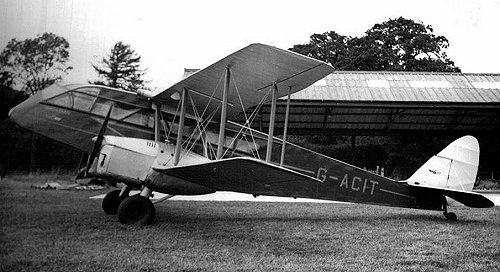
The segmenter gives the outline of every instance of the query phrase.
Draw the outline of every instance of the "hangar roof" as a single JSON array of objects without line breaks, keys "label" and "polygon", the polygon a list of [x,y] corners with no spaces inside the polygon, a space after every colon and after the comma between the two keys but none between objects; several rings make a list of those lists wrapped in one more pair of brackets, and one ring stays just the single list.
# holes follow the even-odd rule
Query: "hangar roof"
[{"label": "hangar roof", "polygon": [[[344,134],[363,135],[405,133],[420,131],[427,133],[474,134],[500,131],[500,74],[429,73],[421,72],[355,72],[337,71],[320,80],[311,86],[291,96],[291,112],[288,132],[295,134]],[[281,99],[278,103],[276,126],[278,130],[283,129],[286,99]],[[262,107],[260,124],[256,125],[265,132],[269,118],[270,105]]]},{"label": "hangar roof", "polygon": [[481,103],[500,102],[500,75],[488,74],[433,73],[385,72],[336,72],[331,74],[302,91],[294,94],[291,99],[298,100],[310,100],[372,101],[426,102],[438,102]]}]

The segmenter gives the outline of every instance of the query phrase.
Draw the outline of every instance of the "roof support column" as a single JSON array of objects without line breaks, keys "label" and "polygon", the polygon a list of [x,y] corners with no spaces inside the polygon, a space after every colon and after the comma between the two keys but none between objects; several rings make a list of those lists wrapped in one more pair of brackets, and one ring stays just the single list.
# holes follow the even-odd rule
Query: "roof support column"
[{"label": "roof support column", "polygon": [[266,154],[266,162],[271,162],[272,150],[273,139],[275,120],[276,114],[276,110],[277,96],[278,88],[276,84],[273,85],[272,94],[272,98],[271,111],[269,125],[268,138]]},{"label": "roof support column", "polygon": [[351,160],[351,164],[355,164],[356,156],[356,137],[355,135],[351,135],[351,149],[352,155]]},{"label": "roof support column", "polygon": [[230,68],[226,67],[224,86],[223,95],[222,107],[220,123],[219,137],[218,142],[217,151],[217,155],[216,159],[218,160],[222,158],[223,154],[223,150],[225,139],[225,130],[227,115],[227,106],[228,94],[230,82]]},{"label": "roof support column", "polygon": [[331,108],[327,107],[325,107],[324,112],[322,127],[322,135],[324,136],[326,132],[327,123],[328,119],[328,115],[329,116],[331,112]]},{"label": "roof support column", "polygon": [[288,124],[289,118],[290,103],[291,93],[292,88],[290,85],[288,92],[286,108],[285,117],[284,129],[283,136],[283,140],[282,145],[280,162],[280,166],[283,167],[285,154],[285,150],[287,135]]},{"label": "roof support column", "polygon": [[175,150],[174,157],[174,165],[175,167],[178,163],[180,159],[180,155],[182,148],[182,142],[184,127],[184,122],[186,111],[186,106],[188,91],[185,87],[182,92],[181,101],[181,110],[179,118],[179,125],[177,135]]}]

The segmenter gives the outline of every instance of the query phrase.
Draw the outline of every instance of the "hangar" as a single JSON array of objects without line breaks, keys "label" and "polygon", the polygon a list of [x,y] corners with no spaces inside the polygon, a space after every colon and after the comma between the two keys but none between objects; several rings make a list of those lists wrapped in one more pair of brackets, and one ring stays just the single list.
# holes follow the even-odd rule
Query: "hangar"
[{"label": "hangar", "polygon": [[[500,74],[425,73],[419,72],[353,72],[337,71],[320,80],[311,86],[291,96],[291,104],[288,128],[288,135],[334,135],[351,136],[351,147],[356,148],[356,136],[413,135],[417,134],[453,138],[469,134],[482,137],[483,142],[490,146],[482,154],[482,158],[490,158],[482,161],[483,171],[490,171],[499,168],[495,158],[498,152],[498,137],[500,130]],[[25,122],[24,126],[32,129],[43,135],[72,128],[72,133],[55,133],[60,136],[56,141],[90,152],[93,145],[90,137],[96,134],[100,124],[98,116],[105,117],[107,105],[114,105],[113,122],[113,134],[141,138],[153,138],[154,111],[146,98],[130,93],[102,86],[77,85],[59,86],[54,85],[49,90],[35,94],[38,103],[31,104],[39,109],[33,116],[24,118]],[[252,124],[254,128],[268,132],[270,105],[265,105],[261,108],[260,115]],[[282,134],[285,121],[286,97],[278,101],[275,135]],[[15,119],[19,112],[12,108],[10,116]],[[59,126],[40,126],[45,121]],[[184,75],[189,75],[197,70],[187,69]],[[61,115],[71,115],[71,118],[61,118]],[[172,117],[175,112],[165,112]]]},{"label": "hangar", "polygon": [[[428,135],[441,135],[487,134],[500,132],[500,74],[433,73],[423,72],[380,72],[338,71],[331,74],[302,91],[291,95],[290,114],[287,133],[296,135],[313,134],[360,135],[388,135],[414,133],[424,133]],[[278,100],[277,114],[275,129],[282,132],[285,120],[286,98]],[[260,122],[254,124],[255,128],[266,131],[269,119],[270,105],[261,108]]]},{"label": "hangar", "polygon": [[[288,128],[288,135],[338,135],[351,136],[351,145],[355,146],[355,136],[365,135],[380,136],[399,134],[408,135],[420,134],[438,136],[453,137],[471,134],[475,136],[498,137],[500,130],[500,74],[425,73],[419,72],[355,72],[337,71],[320,80],[311,86],[292,95]],[[19,111],[15,108],[10,111],[10,118],[24,120],[22,125],[44,135],[48,133],[60,135],[57,141],[90,152],[93,145],[90,135],[96,135],[100,124],[98,116],[105,117],[107,106],[114,105],[112,120],[116,125],[113,129],[113,134],[123,136],[153,139],[154,112],[148,99],[128,92],[102,86],[82,85],[74,85],[60,86],[54,85],[44,92],[37,93],[30,101],[38,110],[31,117],[19,118]],[[275,127],[275,136],[283,133],[287,98],[282,98],[278,103]],[[268,131],[270,105],[264,105],[252,126],[264,132]],[[185,77],[198,70],[185,69]],[[40,126],[44,122],[49,122],[58,126]],[[171,118],[176,112],[165,112]],[[71,133],[64,133],[68,128],[72,128]],[[62,118],[61,115],[70,115],[70,118]],[[61,133],[53,132],[60,129]]]}]

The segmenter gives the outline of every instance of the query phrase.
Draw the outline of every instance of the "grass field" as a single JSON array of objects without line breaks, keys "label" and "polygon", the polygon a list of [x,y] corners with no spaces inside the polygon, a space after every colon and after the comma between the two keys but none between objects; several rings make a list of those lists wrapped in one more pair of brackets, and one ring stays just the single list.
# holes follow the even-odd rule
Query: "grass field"
[{"label": "grass field", "polygon": [[157,219],[155,225],[140,228],[120,225],[115,216],[107,216],[101,210],[101,201],[88,199],[97,192],[43,190],[31,189],[29,180],[9,180],[0,181],[0,271],[283,271],[500,271],[500,208],[482,209],[453,208],[460,220],[456,222],[446,221],[441,213],[424,211],[361,205],[306,203],[205,202],[183,201],[168,201],[157,205]]}]

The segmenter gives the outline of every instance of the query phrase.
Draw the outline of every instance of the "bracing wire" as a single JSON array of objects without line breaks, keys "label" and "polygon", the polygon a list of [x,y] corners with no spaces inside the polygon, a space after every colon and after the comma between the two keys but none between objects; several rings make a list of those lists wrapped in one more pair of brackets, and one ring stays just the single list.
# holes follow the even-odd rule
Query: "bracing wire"
[{"label": "bracing wire", "polygon": [[[187,150],[192,151],[192,150],[200,138],[201,136],[202,144],[204,144],[203,133],[205,132],[205,128],[203,127],[203,123],[204,121],[199,115],[198,111],[194,102],[191,96],[189,96],[195,117],[196,121],[196,127],[190,135],[186,141],[187,142],[186,147]],[[199,134],[195,137],[196,132],[199,132]],[[200,120],[202,121],[197,121]]]},{"label": "bracing wire", "polygon": [[171,129],[171,127],[170,127],[167,129],[168,124],[167,123],[164,118],[163,113],[160,109],[160,112],[161,122],[160,122],[163,128],[165,136],[168,137],[164,140],[169,141],[168,136],[167,136],[169,133]]},{"label": "bracing wire", "polygon": [[179,116],[179,112],[182,101],[180,99],[175,113],[170,126],[171,128],[168,133],[166,140],[170,139],[170,136],[172,132],[175,122],[175,119],[178,114]]},{"label": "bracing wire", "polygon": [[[210,97],[208,102],[205,107],[201,115],[202,118],[205,114],[207,110],[209,105],[213,99],[215,95],[215,93],[219,87],[222,80],[224,76],[225,75],[221,75],[219,78],[218,82],[213,91]],[[220,108],[220,103],[219,106]]]},{"label": "bracing wire", "polygon": [[[207,117],[208,118],[203,118],[203,116],[206,112],[209,102],[205,108],[203,114],[200,116],[195,104],[192,98],[188,92],[188,96],[190,100],[193,111],[194,116],[196,120],[196,127],[191,133],[186,140],[183,141],[182,145],[189,153],[193,150],[197,142],[201,139],[203,146],[206,142],[203,136],[205,132],[206,135],[206,129],[220,107],[220,105],[213,110]],[[215,95],[215,89],[210,99],[211,101],[213,98],[214,93]],[[197,131],[200,133],[196,136]],[[182,159],[182,154],[181,157]]]},{"label": "bracing wire", "polygon": [[460,178],[460,177],[457,172],[452,162],[451,167],[453,170],[456,176],[463,191],[466,191]]},{"label": "bracing wire", "polygon": [[[208,135],[206,130],[208,126],[221,106],[220,103],[209,115],[205,117],[210,104],[212,101],[225,75],[221,75],[209,99],[200,116],[192,97],[189,95],[190,100],[196,122],[196,126],[195,128],[181,145],[190,152],[193,150],[197,142],[201,139],[203,146],[207,148],[207,156],[215,156],[215,151],[209,139],[205,139],[204,135]],[[241,141],[241,135],[243,135],[245,140],[249,147],[252,146],[247,136],[249,134],[254,147],[250,149],[252,156],[261,159],[255,137],[250,126],[257,116],[267,98],[269,97],[271,90],[267,91],[250,115],[247,114],[235,79],[234,78],[234,73],[231,79],[234,87],[245,119],[245,122],[237,132],[223,154],[223,156],[227,155],[230,151],[232,156],[238,147],[231,148],[235,143]],[[178,116],[181,103],[178,104],[172,123],[171,128],[172,128],[176,118]],[[170,137],[172,129],[168,130],[167,140]]]},{"label": "bracing wire", "polygon": [[[244,115],[245,121],[244,125],[242,127],[238,132],[236,136],[233,139],[229,146],[232,146],[236,140],[243,131],[245,129],[245,133],[248,131],[252,139],[252,141],[254,145],[255,150],[259,149],[258,148],[256,143],[255,142],[255,138],[250,127],[250,126],[260,110],[264,102],[268,97],[271,91],[271,89],[263,96],[257,106],[253,111],[250,116],[250,118],[248,117],[244,106],[241,97],[238,87],[235,80],[234,79],[236,75],[233,74],[232,79],[238,98],[241,107]],[[229,151],[229,147],[224,153],[223,156]],[[260,159],[260,155],[257,151],[257,158]]]},{"label": "bracing wire", "polygon": [[[252,139],[252,141],[254,145],[255,150],[258,150],[257,143],[256,145],[254,134],[253,136],[252,130],[250,127],[250,125],[253,121],[257,115],[258,111],[260,110],[263,105],[264,102],[269,95],[270,93],[269,91],[261,100],[250,116],[250,117],[249,121],[248,118],[245,123],[240,129],[237,134],[237,135],[233,140],[229,146],[232,146],[234,142],[245,129],[245,133],[248,131]],[[260,159],[260,155],[257,151],[257,158]],[[224,154],[224,156],[227,151],[227,149]]]}]

